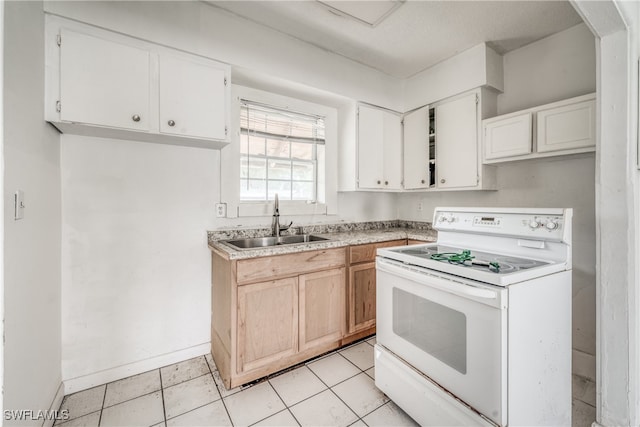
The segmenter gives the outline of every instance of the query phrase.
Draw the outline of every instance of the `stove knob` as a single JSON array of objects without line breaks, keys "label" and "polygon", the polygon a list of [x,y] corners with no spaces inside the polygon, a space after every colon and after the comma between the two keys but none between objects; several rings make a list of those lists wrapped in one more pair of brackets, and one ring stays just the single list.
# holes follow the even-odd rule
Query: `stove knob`
[{"label": "stove knob", "polygon": [[456,219],[452,216],[448,217],[447,221],[450,223],[454,222],[455,220]]},{"label": "stove knob", "polygon": [[531,220],[529,223],[529,227],[532,229],[536,229],[540,227],[542,224],[536,220]]},{"label": "stove knob", "polygon": [[558,228],[558,224],[556,222],[550,221],[546,223],[546,228],[549,230],[554,230]]}]

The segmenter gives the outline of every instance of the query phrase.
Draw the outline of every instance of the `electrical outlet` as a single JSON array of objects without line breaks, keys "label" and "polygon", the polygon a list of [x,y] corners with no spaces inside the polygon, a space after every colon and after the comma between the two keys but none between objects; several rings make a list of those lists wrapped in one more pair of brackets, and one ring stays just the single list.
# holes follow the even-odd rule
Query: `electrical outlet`
[{"label": "electrical outlet", "polygon": [[418,202],[417,209],[419,212],[423,211],[423,204],[422,202]]},{"label": "electrical outlet", "polygon": [[216,217],[221,218],[227,217],[226,216],[227,208],[226,203],[217,203],[216,206]]}]

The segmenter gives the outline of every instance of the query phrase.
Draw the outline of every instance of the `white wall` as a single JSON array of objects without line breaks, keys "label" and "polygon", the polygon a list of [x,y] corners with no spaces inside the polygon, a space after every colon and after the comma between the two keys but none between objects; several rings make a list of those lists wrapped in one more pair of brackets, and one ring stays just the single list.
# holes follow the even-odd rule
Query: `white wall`
[{"label": "white wall", "polygon": [[[214,218],[214,204],[220,200],[221,173],[219,151],[64,135],[61,140],[62,182],[62,373],[68,393],[173,362],[208,351],[210,324],[210,252],[207,247],[206,231],[222,227],[268,225],[271,217],[220,219]],[[272,87],[281,86],[286,76],[294,93],[307,93],[311,100],[338,102],[347,95],[385,105],[397,106],[400,92],[393,89],[397,81],[354,62],[338,57],[220,11],[200,2],[49,2],[47,8],[71,17],[134,35],[155,42],[207,55],[243,67],[242,81],[252,81]],[[398,218],[394,194],[352,193],[338,195],[338,215],[292,217],[282,211],[282,220],[302,224],[322,222],[388,220]],[[277,81],[263,78],[269,72],[279,77]],[[257,39],[264,43],[260,51],[253,48]]]},{"label": "white wall", "polygon": [[[44,19],[42,2],[4,2],[4,96],[3,100],[4,108],[4,256],[4,409],[31,409],[35,411],[49,409],[61,383],[61,368],[60,212],[59,141],[57,132],[43,121],[44,73]],[[23,220],[13,221],[13,193],[19,189],[24,191],[26,208]],[[41,425],[37,421],[30,425]]]},{"label": "white wall", "polygon": [[569,29],[518,49],[503,56],[504,74],[504,93],[498,96],[498,114],[504,114],[589,93],[595,91],[595,38],[585,24],[579,24]]},{"label": "white wall", "polygon": [[[487,192],[437,193],[433,194],[421,193],[399,196],[400,217],[406,219],[431,220],[434,206],[473,206],[574,207],[573,236],[573,346],[579,356],[585,354],[593,356],[574,360],[574,371],[595,379],[595,285],[596,281],[595,198],[595,155],[588,154],[576,157],[563,157],[501,164],[497,166],[497,192]],[[498,97],[498,111],[505,113],[595,91],[595,39],[583,23],[567,30],[504,55],[505,92]],[[423,203],[423,211],[417,211],[419,203]]]},{"label": "white wall", "polygon": [[[193,349],[197,355],[208,351],[210,324],[210,256],[207,246],[206,230],[214,227],[214,205],[219,177],[216,170],[219,155],[217,151],[157,144],[64,135],[61,142],[62,196],[62,288],[63,296],[62,371],[65,381],[113,368],[121,370],[93,380],[100,380],[138,369],[157,367],[154,361],[147,367],[144,362],[160,355]],[[143,364],[127,368],[132,362]],[[81,387],[72,381],[72,388]]]}]

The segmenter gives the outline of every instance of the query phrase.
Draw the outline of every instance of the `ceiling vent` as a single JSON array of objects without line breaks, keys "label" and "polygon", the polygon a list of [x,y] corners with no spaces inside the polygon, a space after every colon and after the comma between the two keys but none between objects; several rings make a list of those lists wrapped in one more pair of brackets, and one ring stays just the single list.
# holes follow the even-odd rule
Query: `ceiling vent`
[{"label": "ceiling vent", "polygon": [[406,0],[378,0],[370,1],[364,0],[356,1],[358,0],[348,1],[342,0],[326,1],[316,0],[334,14],[350,19],[370,27],[375,27],[388,17],[403,4]]}]

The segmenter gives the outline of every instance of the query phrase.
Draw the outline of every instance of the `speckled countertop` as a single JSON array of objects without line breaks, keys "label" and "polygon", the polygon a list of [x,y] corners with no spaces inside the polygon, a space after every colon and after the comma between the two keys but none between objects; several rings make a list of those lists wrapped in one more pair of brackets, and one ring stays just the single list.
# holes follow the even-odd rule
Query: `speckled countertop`
[{"label": "speckled countertop", "polygon": [[330,240],[307,243],[294,244],[239,250],[227,244],[225,240],[266,236],[270,235],[270,228],[238,229],[232,229],[209,231],[208,236],[209,248],[219,250],[230,259],[244,259],[265,256],[287,254],[313,250],[325,249],[403,239],[421,240],[427,242],[432,242],[436,240],[437,232],[431,228],[431,223],[396,220],[392,221],[369,222],[340,224],[325,224],[293,228],[305,234],[313,234]]}]

